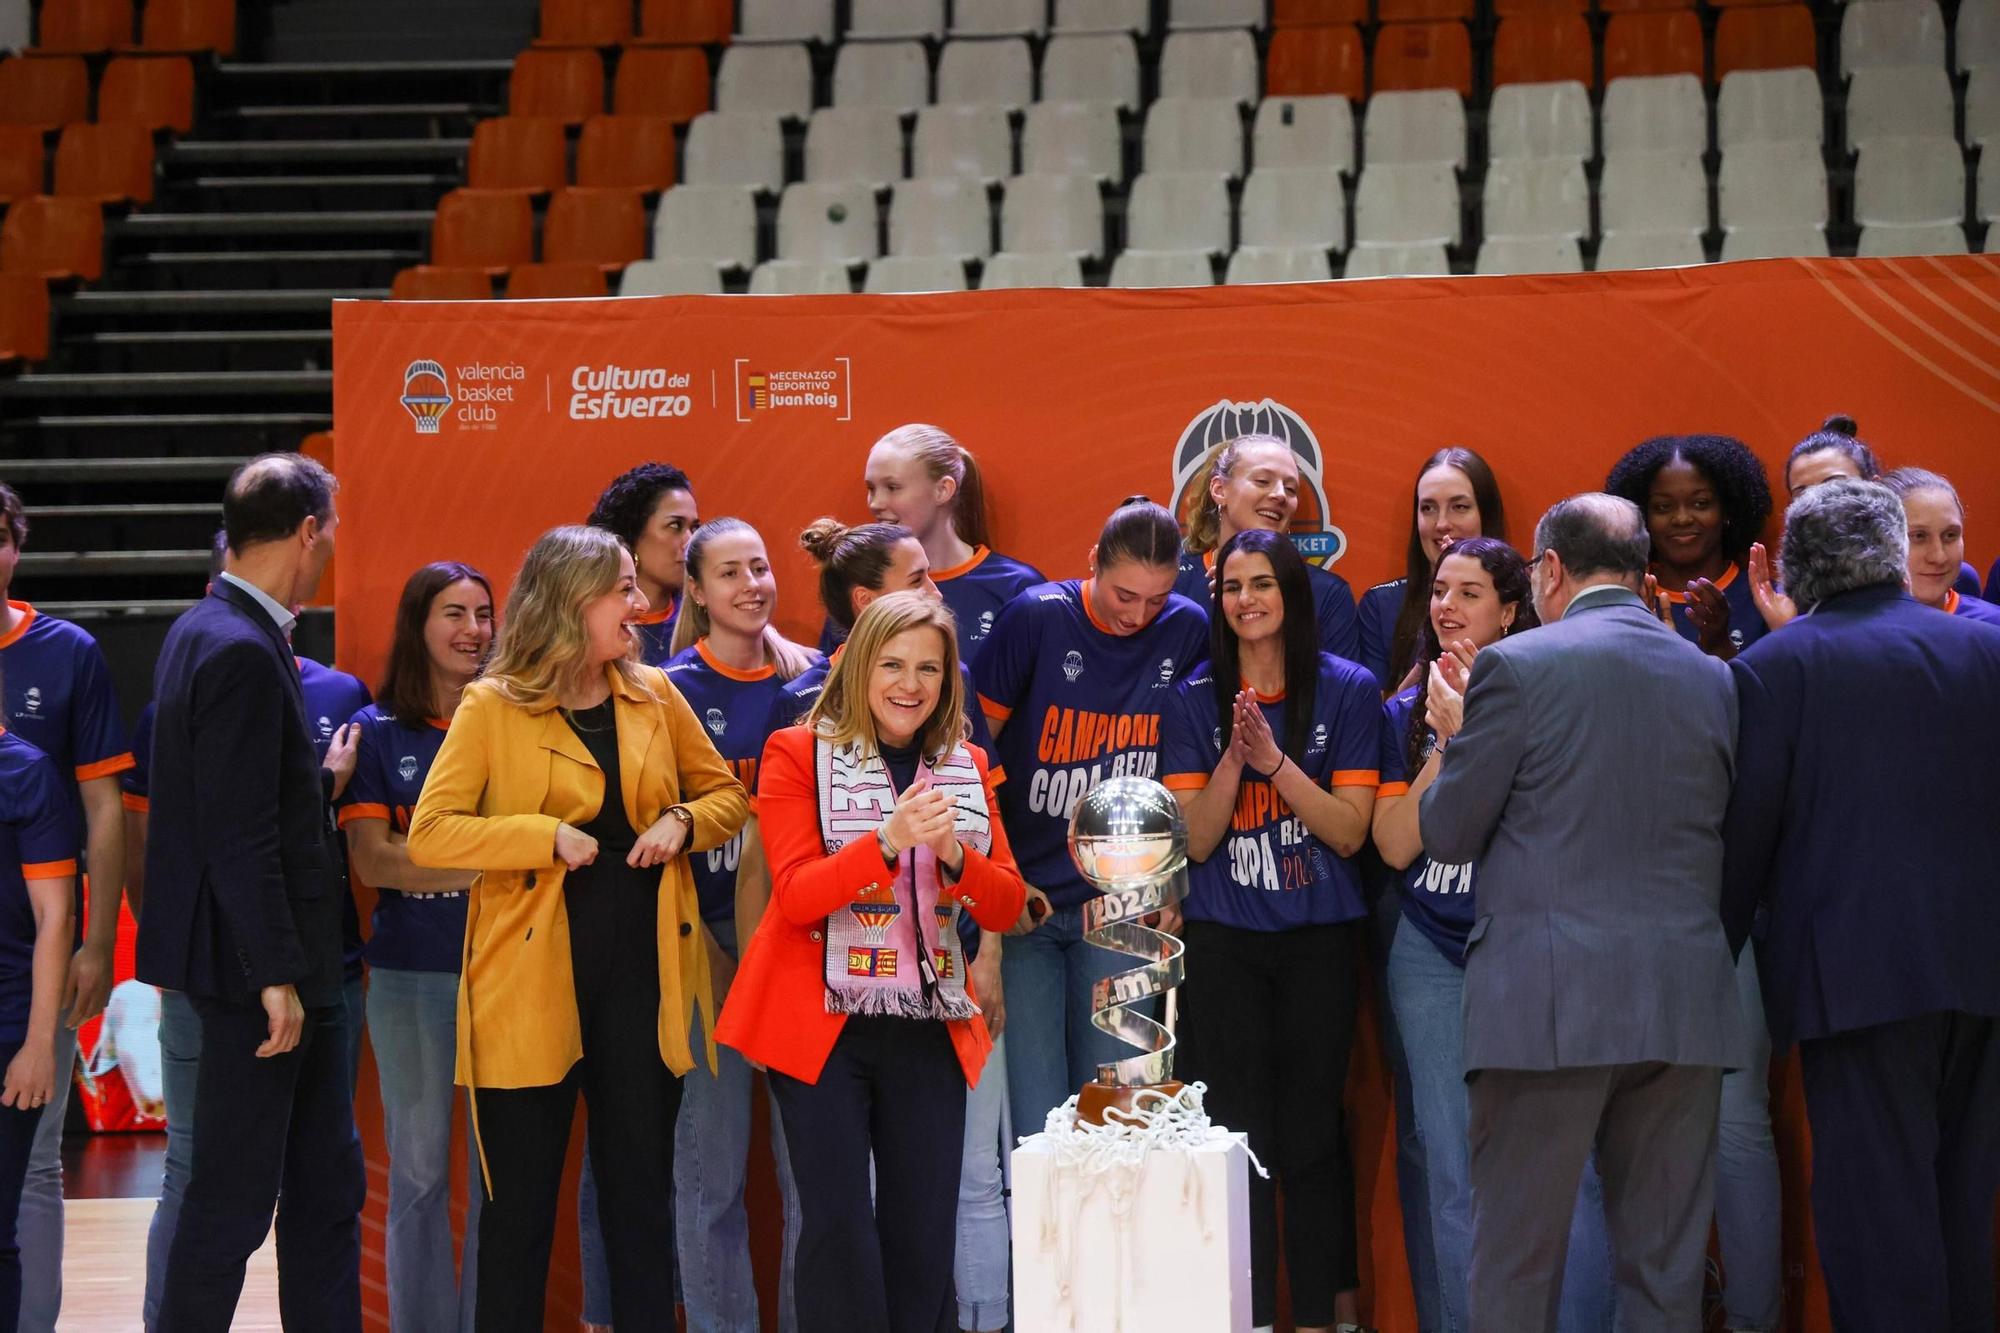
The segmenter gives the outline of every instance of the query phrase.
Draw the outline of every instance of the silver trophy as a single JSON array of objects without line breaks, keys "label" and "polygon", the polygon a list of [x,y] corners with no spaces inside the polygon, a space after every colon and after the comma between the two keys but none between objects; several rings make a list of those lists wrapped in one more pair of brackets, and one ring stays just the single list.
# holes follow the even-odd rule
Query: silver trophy
[{"label": "silver trophy", "polygon": [[1083,904],[1083,934],[1090,943],[1142,960],[1142,966],[1096,981],[1092,994],[1092,1021],[1098,1028],[1139,1049],[1139,1054],[1099,1066],[1097,1079],[1080,1094],[1079,1116],[1099,1122],[1107,1105],[1129,1109],[1139,1101],[1134,1091],[1147,1088],[1171,1097],[1175,1040],[1170,1006],[1165,1024],[1132,1008],[1153,997],[1167,994],[1184,979],[1183,941],[1166,932],[1143,924],[1142,918],[1182,901],[1187,891],[1187,831],[1179,805],[1166,787],[1148,777],[1118,776],[1096,785],[1077,803],[1070,822],[1067,847],[1080,873],[1101,895]]}]

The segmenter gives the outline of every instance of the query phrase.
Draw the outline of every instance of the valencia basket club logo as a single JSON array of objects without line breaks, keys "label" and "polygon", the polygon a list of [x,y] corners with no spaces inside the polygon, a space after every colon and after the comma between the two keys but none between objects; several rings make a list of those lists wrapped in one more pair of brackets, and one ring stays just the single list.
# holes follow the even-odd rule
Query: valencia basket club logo
[{"label": "valencia basket club logo", "polygon": [[400,402],[412,417],[417,434],[430,435],[439,433],[443,416],[453,401],[443,367],[433,360],[418,360],[410,363],[404,374],[404,385]]},{"label": "valencia basket club logo", "polygon": [[1269,397],[1254,401],[1222,400],[1196,414],[1184,430],[1173,453],[1174,514],[1185,527],[1211,448],[1248,434],[1268,435],[1287,442],[1297,457],[1302,482],[1300,498],[1289,532],[1295,545],[1306,561],[1328,568],[1345,553],[1346,535],[1331,523],[1323,478],[1323,454],[1313,431],[1299,414]]}]

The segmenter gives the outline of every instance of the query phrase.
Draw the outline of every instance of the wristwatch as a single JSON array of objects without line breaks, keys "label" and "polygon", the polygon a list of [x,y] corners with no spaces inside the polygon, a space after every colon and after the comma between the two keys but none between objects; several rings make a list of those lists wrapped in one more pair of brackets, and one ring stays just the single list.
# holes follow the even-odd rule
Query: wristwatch
[{"label": "wristwatch", "polygon": [[695,830],[695,819],[689,810],[683,805],[676,804],[667,808],[663,813],[663,817],[667,815],[677,816],[685,823],[686,835],[691,840]]}]

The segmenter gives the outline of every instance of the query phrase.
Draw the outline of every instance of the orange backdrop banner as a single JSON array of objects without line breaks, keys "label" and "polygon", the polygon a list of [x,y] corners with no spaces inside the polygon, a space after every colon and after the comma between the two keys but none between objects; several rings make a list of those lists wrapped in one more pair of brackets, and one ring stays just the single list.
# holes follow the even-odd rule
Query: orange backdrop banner
[{"label": "orange backdrop banner", "polygon": [[[809,643],[821,623],[807,564],[791,537],[818,514],[864,520],[862,465],[870,443],[898,423],[927,420],[950,431],[979,456],[987,478],[996,546],[1058,578],[1077,575],[1104,516],[1127,493],[1177,497],[1198,446],[1249,420],[1281,427],[1305,456],[1325,534],[1301,543],[1362,590],[1401,571],[1414,468],[1444,444],[1472,446],[1496,467],[1519,542],[1548,502],[1599,485],[1620,452],[1649,435],[1702,431],[1739,435],[1777,472],[1790,445],[1835,410],[1850,414],[1889,463],[1919,463],[1952,476],[1965,498],[1979,567],[2000,547],[2000,477],[1991,449],[2000,421],[2000,262],[1975,258],[1789,261],[1617,274],[1364,282],[1187,290],[1051,290],[900,297],[676,298],[520,303],[341,303],[335,306],[335,405],[340,491],[339,665],[374,680],[384,657],[400,584],[423,561],[464,559],[507,586],[528,543],[547,526],[582,520],[606,480],[640,460],[671,460],[693,475],[702,515],[737,514],[762,528],[778,569],[782,628]],[[1379,1076],[1358,1078],[1361,1183],[1368,1188],[1376,1319],[1387,1330],[1410,1327],[1384,1135]],[[1804,1295],[1805,1229],[1796,1096],[1783,1083],[1793,1327],[1824,1327],[1823,1304]]]}]

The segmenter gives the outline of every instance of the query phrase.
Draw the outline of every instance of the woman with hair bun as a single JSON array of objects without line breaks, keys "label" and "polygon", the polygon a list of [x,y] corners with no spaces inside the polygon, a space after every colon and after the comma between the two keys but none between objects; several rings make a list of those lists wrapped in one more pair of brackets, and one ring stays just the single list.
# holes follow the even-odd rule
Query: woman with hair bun
[{"label": "woman with hair bun", "polygon": [[1858,426],[1853,417],[1837,414],[1827,417],[1821,427],[1798,442],[1787,456],[1784,475],[1788,496],[1792,498],[1812,486],[1838,476],[1871,481],[1881,476],[1882,470],[1875,452],[1858,434]]}]

